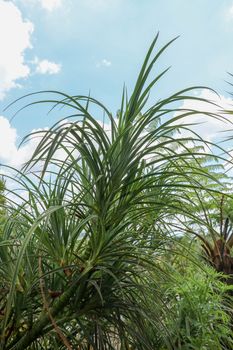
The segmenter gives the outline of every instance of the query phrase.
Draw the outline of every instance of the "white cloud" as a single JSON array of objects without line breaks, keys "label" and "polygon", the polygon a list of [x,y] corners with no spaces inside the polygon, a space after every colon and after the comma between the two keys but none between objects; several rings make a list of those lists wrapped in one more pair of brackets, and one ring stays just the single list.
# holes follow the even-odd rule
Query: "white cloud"
[{"label": "white cloud", "polygon": [[[32,130],[29,137],[26,142],[19,147],[16,145],[19,143],[17,131],[10,123],[8,119],[4,116],[0,116],[0,163],[15,168],[20,169],[32,156],[34,151],[44,135],[44,131],[48,130],[48,127],[37,129]],[[67,154],[62,147],[56,153],[55,158],[61,160],[66,160]],[[69,121],[63,120],[58,124],[61,125],[66,123]],[[68,147],[67,143],[64,144]]]},{"label": "white cloud", "polygon": [[31,48],[31,35],[33,31],[33,25],[31,22],[23,20],[21,13],[17,7],[12,2],[0,0],[0,45],[1,49],[0,60],[0,99],[3,99],[7,91],[20,85],[17,82],[18,79],[29,77],[30,70],[29,66],[25,62],[24,55],[26,49]]},{"label": "white cloud", "polygon": [[46,10],[51,12],[52,11],[60,7],[61,7],[62,3],[62,0],[39,0],[41,4],[42,8],[44,8]]},{"label": "white cloud", "polygon": [[100,62],[99,61],[96,65],[97,68],[104,67],[110,67],[112,64],[112,62],[104,58],[104,60],[103,58]]},{"label": "white cloud", "polygon": [[[211,101],[213,104],[208,103],[204,101],[192,100],[185,100],[183,104],[180,107],[180,109],[189,110],[196,110],[202,112],[207,112],[214,115],[215,114],[220,115],[220,118],[211,117],[206,115],[202,113],[192,115],[186,118],[183,122],[187,123],[198,124],[189,127],[193,130],[205,140],[209,142],[217,141],[215,140],[226,137],[226,133],[228,129],[233,129],[233,117],[224,113],[223,110],[233,110],[232,100],[221,95],[219,96],[210,90],[204,89],[200,93],[197,97]],[[182,136],[190,136],[190,133],[187,131],[182,131]]]},{"label": "white cloud", "polygon": [[232,5],[226,9],[225,14],[226,19],[228,20],[232,20],[233,18],[233,2]]},{"label": "white cloud", "polygon": [[50,75],[59,73],[61,69],[61,65],[54,62],[52,62],[46,59],[39,61],[37,58],[35,62],[36,64],[36,72],[42,74],[50,74]]},{"label": "white cloud", "polygon": [[0,117],[0,159],[4,161],[8,161],[12,156],[15,152],[16,149],[15,144],[17,136],[16,129],[15,129],[11,127],[9,122],[5,117],[1,116]]},{"label": "white cloud", "polygon": [[[18,139],[17,130],[11,126],[8,119],[4,116],[0,116],[0,176],[3,176],[6,182],[6,188],[11,191],[7,194],[7,198],[16,202],[17,203],[22,203],[22,197],[25,201],[28,196],[28,192],[23,189],[17,182],[17,169],[21,169],[24,164],[32,157],[34,151],[44,134],[44,131],[48,130],[48,128],[38,129],[32,130],[32,132],[39,132],[36,136],[32,135],[28,140],[28,142],[24,144],[19,148],[17,147]],[[67,157],[67,153],[63,148],[59,148],[54,155],[54,159],[61,161],[65,161]],[[107,130],[107,134],[111,137],[111,129],[109,125],[97,120],[100,125]],[[41,169],[43,162],[39,162],[32,170],[38,173]],[[68,123],[68,124],[73,123],[67,120],[64,120],[59,123],[60,125]],[[50,170],[56,171],[56,169],[54,165],[50,164]],[[66,140],[64,144],[68,149],[71,145]],[[74,157],[78,157],[78,152],[76,151],[72,153]],[[13,167],[16,171],[12,171],[8,166]],[[32,181],[35,181],[35,178],[31,177]],[[71,141],[71,135],[68,140]]]},{"label": "white cloud", "polygon": [[[40,61],[37,59],[32,62],[25,60],[25,54],[27,49],[32,49],[31,40],[34,26],[30,21],[23,19],[22,14],[15,4],[11,1],[0,0],[0,46],[1,50],[0,59],[0,100],[4,98],[6,94],[10,89],[21,86],[19,83],[21,79],[30,77],[31,72],[30,67],[30,63],[36,64],[36,72],[43,74],[56,74],[61,70],[61,65],[46,59]],[[60,6],[62,0],[40,0],[42,6],[46,7],[48,10]]]},{"label": "white cloud", "polygon": [[12,166],[16,168],[19,168],[31,157],[34,150],[40,139],[41,138],[30,138],[28,142],[23,145],[18,149],[17,144],[18,138],[16,129],[11,126],[7,118],[0,116],[0,163]]}]

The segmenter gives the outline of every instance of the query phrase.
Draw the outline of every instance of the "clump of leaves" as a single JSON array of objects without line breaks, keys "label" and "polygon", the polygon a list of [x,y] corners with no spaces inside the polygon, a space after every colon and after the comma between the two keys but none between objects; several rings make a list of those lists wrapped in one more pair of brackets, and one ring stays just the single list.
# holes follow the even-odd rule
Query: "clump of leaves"
[{"label": "clump of leaves", "polygon": [[[175,214],[185,213],[187,201],[192,202],[186,194],[189,189],[207,191],[206,182],[201,179],[210,176],[200,165],[199,159],[203,152],[198,149],[191,150],[186,146],[187,142],[203,141],[195,134],[191,137],[176,136],[176,131],[188,128],[187,124],[183,125],[181,120],[201,112],[193,110],[178,110],[177,104],[188,99],[196,102],[200,99],[191,94],[194,88],[188,88],[174,93],[149,105],[149,93],[166,72],[162,72],[148,81],[152,69],[164,51],[172,41],[154,53],[157,35],[147,54],[133,91],[129,99],[125,88],[123,94],[117,120],[102,103],[89,96],[70,96],[65,93],[50,90],[48,99],[30,104],[52,103],[52,110],[62,107],[68,114],[62,122],[58,122],[50,129],[30,135],[40,137],[40,141],[31,159],[22,171],[12,178],[22,190],[14,194],[18,200],[8,199],[7,203],[9,219],[4,228],[0,243],[0,275],[1,285],[0,312],[1,348],[5,350],[43,349],[50,348],[62,349],[99,350],[119,348],[124,349],[155,350],[162,338],[168,349],[173,349],[173,340],[167,331],[164,303],[156,281],[166,281],[166,272],[157,261],[160,255],[160,246],[168,237],[167,233],[173,231]],[[95,119],[95,112],[99,108],[109,122],[107,130]]]}]

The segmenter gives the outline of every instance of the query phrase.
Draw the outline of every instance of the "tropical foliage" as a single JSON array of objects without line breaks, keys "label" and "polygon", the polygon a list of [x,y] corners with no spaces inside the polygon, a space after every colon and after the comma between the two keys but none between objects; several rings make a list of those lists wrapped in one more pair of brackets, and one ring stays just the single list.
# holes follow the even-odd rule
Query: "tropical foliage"
[{"label": "tropical foliage", "polygon": [[[125,87],[116,119],[102,103],[89,96],[70,96],[65,93],[53,91],[46,92],[48,99],[29,102],[30,106],[44,103],[52,105],[52,111],[60,107],[67,116],[48,130],[36,132],[29,136],[39,138],[39,143],[31,159],[20,172],[12,169],[9,177],[20,191],[9,189],[6,205],[7,216],[0,242],[0,273],[1,287],[0,310],[1,349],[152,349],[219,349],[231,346],[230,328],[231,318],[226,303],[229,287],[221,281],[219,275],[198,261],[198,252],[191,254],[188,246],[183,245],[185,258],[174,249],[183,235],[193,233],[202,220],[199,215],[200,201],[195,200],[200,193],[210,198],[223,192],[224,188],[219,179],[219,174],[202,165],[206,159],[216,167],[216,156],[206,153],[204,146],[209,144],[193,133],[188,137],[182,136],[182,131],[191,128],[189,120],[198,111],[192,110],[182,110],[177,107],[183,100],[199,101],[192,93],[197,88],[188,88],[161,99],[153,99],[154,89],[167,70],[149,80],[154,66],[162,54],[172,41],[154,53],[157,35],[148,51],[130,98]],[[105,116],[105,123],[101,123],[94,117],[102,112]],[[205,117],[216,117],[204,110]],[[179,268],[187,262],[187,270]],[[26,97],[31,99],[43,92]],[[179,264],[173,260],[180,256]]]}]

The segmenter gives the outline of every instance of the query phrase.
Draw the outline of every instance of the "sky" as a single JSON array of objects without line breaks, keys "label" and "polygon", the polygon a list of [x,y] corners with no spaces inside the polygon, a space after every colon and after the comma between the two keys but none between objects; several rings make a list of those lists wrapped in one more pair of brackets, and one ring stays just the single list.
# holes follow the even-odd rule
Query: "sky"
[{"label": "sky", "polygon": [[[228,108],[233,106],[231,97],[228,92],[233,92],[233,88],[226,81],[233,82],[233,78],[227,72],[233,73],[233,0],[198,0],[192,1],[180,0],[26,0],[0,0],[0,163],[18,167],[28,159],[36,143],[32,140],[19,149],[17,147],[23,137],[32,131],[49,127],[63,116],[60,112],[47,116],[46,109],[38,106],[22,111],[12,120],[14,114],[24,103],[18,104],[5,110],[6,106],[23,95],[42,90],[58,90],[70,94],[90,94],[102,102],[115,114],[120,105],[122,90],[124,83],[131,92],[139,70],[149,46],[158,31],[160,32],[158,48],[174,37],[180,36],[164,54],[159,61],[158,72],[171,65],[172,67],[158,86],[152,98],[158,99],[185,87],[200,85],[208,86],[216,90],[220,96],[216,103]],[[196,128],[202,136],[210,141],[215,140],[217,133],[230,127],[213,120]],[[217,97],[210,92],[200,89],[199,95],[216,101]],[[185,107],[191,107],[186,101]]]}]

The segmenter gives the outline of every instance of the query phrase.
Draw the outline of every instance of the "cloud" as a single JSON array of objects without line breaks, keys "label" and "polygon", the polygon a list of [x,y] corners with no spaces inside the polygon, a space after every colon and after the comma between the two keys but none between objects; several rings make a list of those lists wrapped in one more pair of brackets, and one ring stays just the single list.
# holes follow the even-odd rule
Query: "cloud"
[{"label": "cloud", "polygon": [[58,64],[54,62],[52,62],[46,59],[39,61],[37,58],[34,62],[36,65],[36,72],[42,74],[48,74],[50,75],[59,73],[61,69],[61,64]]},{"label": "cloud", "polygon": [[112,62],[104,58],[104,60],[103,58],[100,62],[99,61],[96,65],[97,68],[104,67],[110,67],[112,64]]},{"label": "cloud", "polygon": [[17,146],[18,137],[16,129],[11,126],[7,118],[0,116],[0,176],[3,176],[5,181],[6,189],[11,192],[6,192],[7,199],[12,200],[16,203],[20,203],[28,198],[28,192],[20,186],[17,177],[18,173],[10,168],[8,167],[12,167],[15,169],[20,169],[31,157],[41,137],[35,138],[30,138],[27,143],[26,143],[19,148]]},{"label": "cloud", "polygon": [[[25,20],[22,16],[22,14],[16,5],[11,1],[0,0],[0,44],[1,48],[0,61],[0,100],[2,100],[10,89],[20,87],[20,79],[27,79],[32,73],[30,64],[36,65],[36,72],[42,74],[50,74],[48,75],[56,74],[60,71],[61,65],[45,59],[39,61],[37,58],[32,62],[24,60],[27,49],[32,49],[31,40],[34,27],[32,22]],[[49,10],[56,7],[60,6],[62,0],[47,0],[43,1],[41,0],[41,5],[45,7]]]},{"label": "cloud", "polygon": [[[7,118],[3,116],[0,116],[0,164],[11,166],[14,168],[19,169],[32,157],[34,151],[44,135],[44,132],[48,130],[48,127],[34,129],[30,132],[30,136],[27,138],[27,142],[23,143],[20,147],[17,146],[20,140],[19,139],[16,128],[12,126]],[[67,155],[63,148],[59,148],[54,156],[57,160],[63,161],[66,159]],[[59,125],[71,123],[66,120],[62,120]],[[68,147],[67,141],[65,144]]]},{"label": "cloud", "polygon": [[[187,123],[198,124],[189,127],[205,140],[209,142],[215,142],[217,139],[226,137],[228,130],[233,129],[233,118],[229,115],[225,114],[223,110],[233,110],[232,100],[221,95],[219,96],[213,92],[206,89],[202,89],[199,95],[194,96],[199,98],[208,100],[212,102],[212,104],[208,103],[204,101],[192,100],[185,100],[179,109],[190,110],[196,110],[202,112],[207,112],[211,114],[216,114],[220,116],[220,118],[211,117],[206,115],[202,113],[193,115],[186,117],[184,122]],[[190,133],[187,131],[182,131],[182,135],[186,137],[190,136]]]},{"label": "cloud", "polygon": [[0,99],[3,99],[7,91],[8,91],[12,88],[19,86],[17,80],[28,77],[30,73],[30,69],[25,61],[24,56],[26,49],[31,48],[31,35],[33,31],[33,24],[30,22],[23,19],[20,11],[12,2],[0,0],[0,43],[1,47],[0,62]]},{"label": "cloud", "polygon": [[0,163],[11,166],[16,168],[20,168],[25,162],[29,160],[38,143],[41,138],[30,138],[28,142],[23,145],[18,149],[17,144],[18,139],[17,130],[11,126],[9,120],[3,116],[0,116]]},{"label": "cloud", "polygon": [[225,11],[225,16],[227,20],[232,20],[233,18],[233,4],[232,2],[231,6],[228,7]]},{"label": "cloud", "polygon": [[39,0],[42,7],[43,8],[46,10],[51,12],[52,11],[62,6],[62,0]]}]

